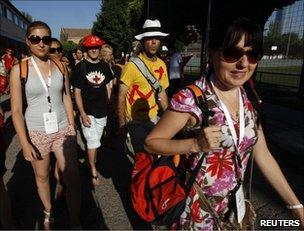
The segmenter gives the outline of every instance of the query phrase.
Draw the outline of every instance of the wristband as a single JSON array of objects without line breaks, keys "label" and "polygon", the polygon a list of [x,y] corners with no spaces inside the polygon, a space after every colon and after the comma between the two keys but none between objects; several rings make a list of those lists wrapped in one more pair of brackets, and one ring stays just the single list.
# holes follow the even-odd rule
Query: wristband
[{"label": "wristband", "polygon": [[303,208],[303,204],[299,203],[301,204],[292,205],[288,205],[286,206],[288,210],[289,209],[296,209]]}]

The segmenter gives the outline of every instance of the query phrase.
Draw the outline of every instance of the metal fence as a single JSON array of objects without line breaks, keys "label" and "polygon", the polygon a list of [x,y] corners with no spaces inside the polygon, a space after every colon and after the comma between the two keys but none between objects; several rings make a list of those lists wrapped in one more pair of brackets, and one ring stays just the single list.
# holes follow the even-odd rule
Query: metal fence
[{"label": "metal fence", "polygon": [[[264,31],[264,54],[263,58],[259,63],[256,74],[256,81],[259,83],[263,83],[287,87],[297,91],[300,83],[301,73],[303,68],[304,46],[304,0],[300,0],[291,5],[285,7],[274,11],[265,24]],[[186,51],[186,54],[194,54],[191,59],[184,68],[184,72],[188,75],[192,76],[199,75],[200,67],[200,55],[192,51],[190,46],[191,53]],[[194,47],[198,47],[196,44]]]},{"label": "metal fence", "polygon": [[275,10],[269,18],[264,27],[264,57],[260,62],[257,71],[256,79],[258,82],[289,87],[289,88],[298,89],[300,84],[301,72],[303,67],[304,39],[304,0],[297,1],[293,4],[280,9]]}]

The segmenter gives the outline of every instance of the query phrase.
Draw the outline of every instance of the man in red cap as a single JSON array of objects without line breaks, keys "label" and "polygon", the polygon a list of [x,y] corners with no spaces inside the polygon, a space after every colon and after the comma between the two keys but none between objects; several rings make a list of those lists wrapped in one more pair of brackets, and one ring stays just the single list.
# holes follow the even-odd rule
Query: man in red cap
[{"label": "man in red cap", "polygon": [[89,35],[84,37],[82,45],[87,54],[87,58],[79,62],[76,66],[72,74],[72,85],[74,86],[75,98],[79,113],[82,130],[85,138],[87,147],[88,159],[91,171],[92,182],[94,186],[100,184],[99,179],[98,172],[95,165],[97,153],[97,149],[101,146],[100,140],[107,121],[107,103],[110,98],[111,92],[110,83],[112,75],[111,72],[106,63],[99,59],[101,46],[106,43],[96,35]]}]

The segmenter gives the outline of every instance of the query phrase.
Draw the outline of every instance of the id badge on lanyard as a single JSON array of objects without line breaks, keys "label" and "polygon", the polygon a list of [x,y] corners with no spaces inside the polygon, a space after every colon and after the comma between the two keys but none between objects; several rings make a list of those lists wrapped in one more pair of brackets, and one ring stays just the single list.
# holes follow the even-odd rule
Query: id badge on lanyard
[{"label": "id badge on lanyard", "polygon": [[238,223],[241,223],[245,215],[246,210],[245,199],[243,187],[243,185],[242,183],[237,191],[236,190],[235,197],[237,212],[237,219]]},{"label": "id badge on lanyard", "polygon": [[51,134],[57,132],[58,132],[59,128],[58,127],[58,122],[56,112],[52,111],[51,100],[50,96],[49,89],[51,85],[51,77],[50,60],[48,60],[49,68],[48,79],[48,83],[46,84],[38,67],[33,57],[31,57],[31,61],[36,71],[44,89],[45,90],[48,108],[48,112],[47,113],[43,113],[43,116],[44,126],[46,134]]},{"label": "id badge on lanyard", "polygon": [[[219,100],[223,109],[225,117],[227,121],[229,129],[233,138],[233,140],[235,148],[236,156],[238,164],[236,164],[235,169],[236,167],[236,172],[238,172],[237,168],[240,167],[241,169],[241,161],[239,149],[239,145],[242,141],[244,137],[245,127],[244,108],[243,101],[240,89],[239,90],[239,114],[240,118],[239,121],[240,125],[239,138],[238,140],[235,128],[230,114],[227,107],[226,106],[219,98]],[[237,218],[239,224],[243,219],[245,215],[246,210],[245,203],[245,198],[243,188],[242,180],[240,180],[241,182],[239,189],[236,191],[235,196],[236,205],[237,213]]]},{"label": "id badge on lanyard", "polygon": [[55,112],[46,112],[48,113],[43,113],[43,117],[45,130],[46,134],[51,134],[57,132],[58,132],[58,127],[57,116]]}]

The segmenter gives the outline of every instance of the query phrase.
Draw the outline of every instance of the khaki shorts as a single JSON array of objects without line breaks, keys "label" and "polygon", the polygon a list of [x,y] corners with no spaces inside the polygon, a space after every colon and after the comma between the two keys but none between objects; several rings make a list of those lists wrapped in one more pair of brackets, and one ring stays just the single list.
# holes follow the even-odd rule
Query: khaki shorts
[{"label": "khaki shorts", "polygon": [[87,148],[90,149],[95,149],[101,146],[101,142],[100,142],[105,126],[106,128],[107,121],[107,117],[97,118],[93,117],[95,116],[88,115],[91,121],[91,126],[89,127],[85,127],[82,122],[81,117],[80,119],[82,130],[84,136],[86,140]]}]

